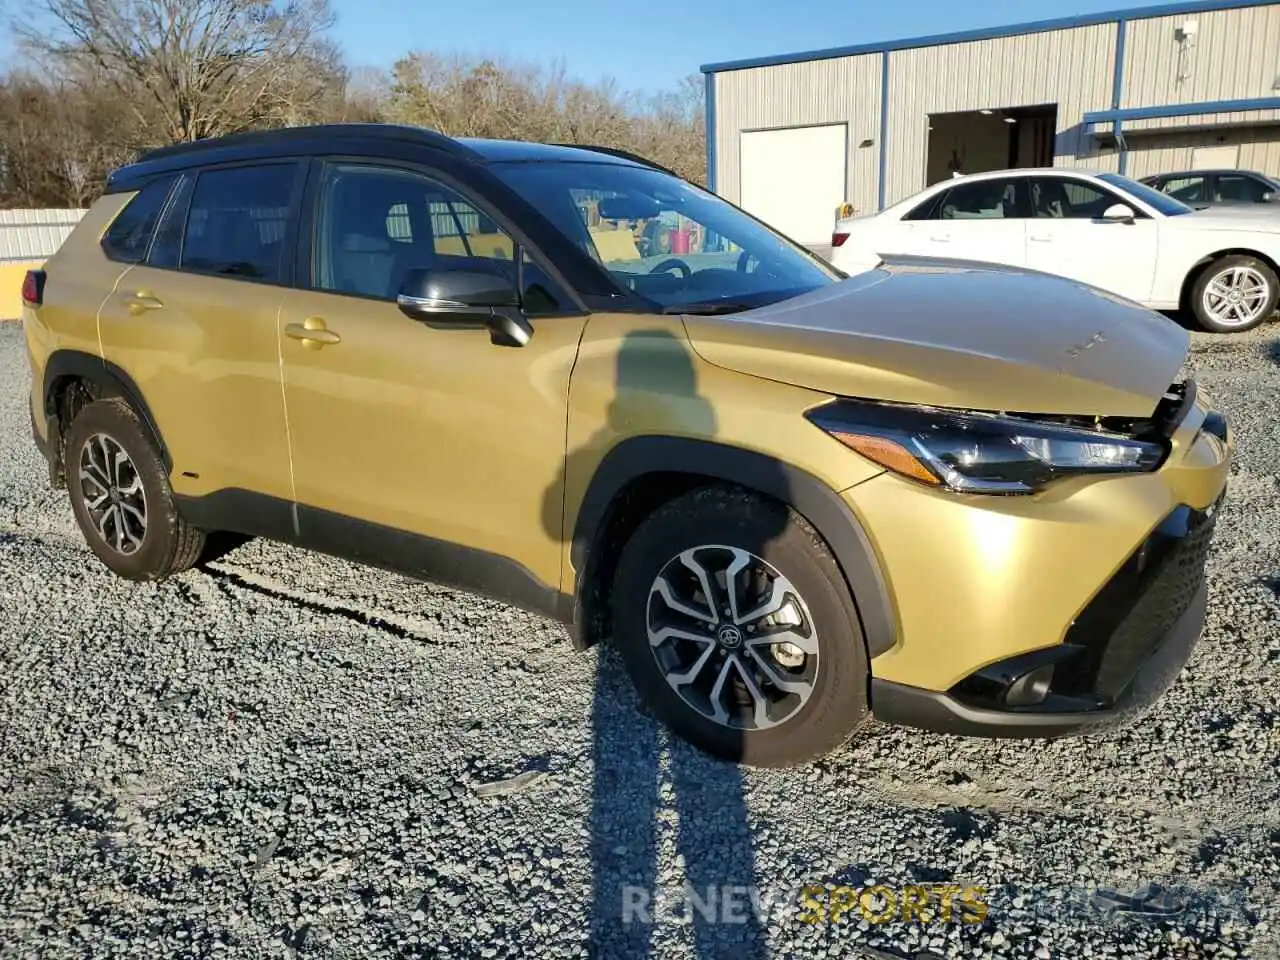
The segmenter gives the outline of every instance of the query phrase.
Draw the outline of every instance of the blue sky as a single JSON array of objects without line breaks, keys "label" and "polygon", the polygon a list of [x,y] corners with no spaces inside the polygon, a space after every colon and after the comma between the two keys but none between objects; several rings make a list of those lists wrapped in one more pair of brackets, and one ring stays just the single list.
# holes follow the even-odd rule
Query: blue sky
[{"label": "blue sky", "polygon": [[[623,88],[649,91],[668,88],[704,63],[909,37],[1097,12],[1144,4],[1142,0],[930,0],[584,0],[554,0],[553,4],[518,0],[474,0],[460,3],[435,0],[331,0],[339,19],[334,32],[353,66],[385,66],[410,49],[497,55],[545,64],[561,60],[573,76],[592,81],[612,76]],[[0,30],[0,61],[13,52],[7,30]],[[19,4],[0,0],[0,20],[7,21]]]},{"label": "blue sky", "polygon": [[332,0],[340,18],[336,33],[354,65],[386,64],[408,48],[497,54],[545,63],[562,59],[571,73],[589,81],[612,75],[625,89],[667,88],[703,63],[915,36],[1104,11],[1139,5],[1141,0],[893,0],[575,0],[538,3],[527,0],[479,0],[469,3],[425,2],[421,0]]}]

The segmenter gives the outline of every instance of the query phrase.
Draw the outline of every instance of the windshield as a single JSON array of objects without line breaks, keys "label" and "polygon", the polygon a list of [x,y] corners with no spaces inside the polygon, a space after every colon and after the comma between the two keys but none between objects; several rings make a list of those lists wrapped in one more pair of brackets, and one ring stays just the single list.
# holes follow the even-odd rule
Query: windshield
[{"label": "windshield", "polygon": [[638,166],[582,162],[498,162],[489,167],[607,270],[617,283],[672,313],[686,306],[690,312],[724,312],[764,305],[805,293],[841,279],[843,275],[808,252],[712,194],[666,173]]},{"label": "windshield", "polygon": [[1166,216],[1176,216],[1195,212],[1193,208],[1171,196],[1122,175],[1110,173],[1102,173],[1098,178],[1123,190],[1144,202]]}]

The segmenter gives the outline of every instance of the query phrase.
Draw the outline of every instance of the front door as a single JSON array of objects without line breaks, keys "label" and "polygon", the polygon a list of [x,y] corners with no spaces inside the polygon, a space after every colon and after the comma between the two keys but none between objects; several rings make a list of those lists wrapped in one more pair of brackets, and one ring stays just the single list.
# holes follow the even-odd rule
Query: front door
[{"label": "front door", "polygon": [[[280,379],[277,316],[289,261],[286,252],[292,216],[301,193],[300,163],[288,160],[182,174],[165,194],[168,201],[154,212],[159,224],[153,240],[149,230],[142,234],[149,242],[119,253],[134,261],[100,309],[99,328],[104,357],[126,369],[139,386],[174,462],[170,481],[176,494],[191,496],[246,491],[269,497],[279,505],[278,515],[287,518],[292,495],[288,444]],[[273,533],[288,533],[275,524]]]},{"label": "front door", "polygon": [[1034,177],[1030,182],[1033,217],[1028,229],[1028,267],[1081,281],[1138,302],[1150,302],[1156,263],[1158,226],[1155,220],[1135,209],[1137,216],[1132,222],[1103,220],[1103,212],[1118,203],[1134,208],[1132,202],[1089,181],[1060,177]]},{"label": "front door", "polygon": [[302,539],[310,545],[431,579],[540,605],[526,590],[559,590],[561,549],[560,537],[568,384],[586,318],[529,257],[523,265],[525,308],[536,331],[525,347],[495,346],[486,329],[412,320],[395,305],[401,282],[410,268],[445,269],[482,258],[514,265],[512,237],[458,192],[419,170],[368,163],[328,162],[315,173],[311,290],[288,291],[281,313],[284,386]]}]

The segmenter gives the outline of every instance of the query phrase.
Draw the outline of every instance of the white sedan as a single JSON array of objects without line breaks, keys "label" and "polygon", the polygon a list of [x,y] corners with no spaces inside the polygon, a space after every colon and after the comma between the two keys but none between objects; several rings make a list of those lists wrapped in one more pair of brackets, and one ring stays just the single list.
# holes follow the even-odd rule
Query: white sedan
[{"label": "white sedan", "polygon": [[1174,198],[1121,175],[1054,168],[1006,170],[959,177],[941,182],[874,215],[837,220],[833,238],[833,264],[848,274],[863,272],[884,258],[904,255],[980,261],[1022,267],[1071,278],[1158,310],[1190,309],[1203,327],[1215,332],[1238,332],[1257,326],[1275,312],[1280,291],[1280,219],[1217,211],[1202,214]]}]

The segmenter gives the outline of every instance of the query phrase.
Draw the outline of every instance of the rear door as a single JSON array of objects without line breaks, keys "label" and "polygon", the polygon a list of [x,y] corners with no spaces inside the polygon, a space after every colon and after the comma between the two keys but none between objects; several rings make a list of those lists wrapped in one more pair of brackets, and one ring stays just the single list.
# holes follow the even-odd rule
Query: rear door
[{"label": "rear door", "polygon": [[948,190],[927,212],[927,216],[911,224],[910,252],[922,255],[979,261],[1019,267],[1026,264],[1025,179],[1018,177],[965,180]]},{"label": "rear door", "polygon": [[288,278],[304,173],[303,163],[286,159],[184,172],[170,191],[153,238],[116,254],[134,260],[100,311],[100,333],[104,357],[124,368],[137,383],[151,409],[173,461],[171,482],[177,494],[193,496],[222,492],[252,491],[278,500],[281,516],[288,516],[293,495],[281,381],[277,323],[284,285]]}]

